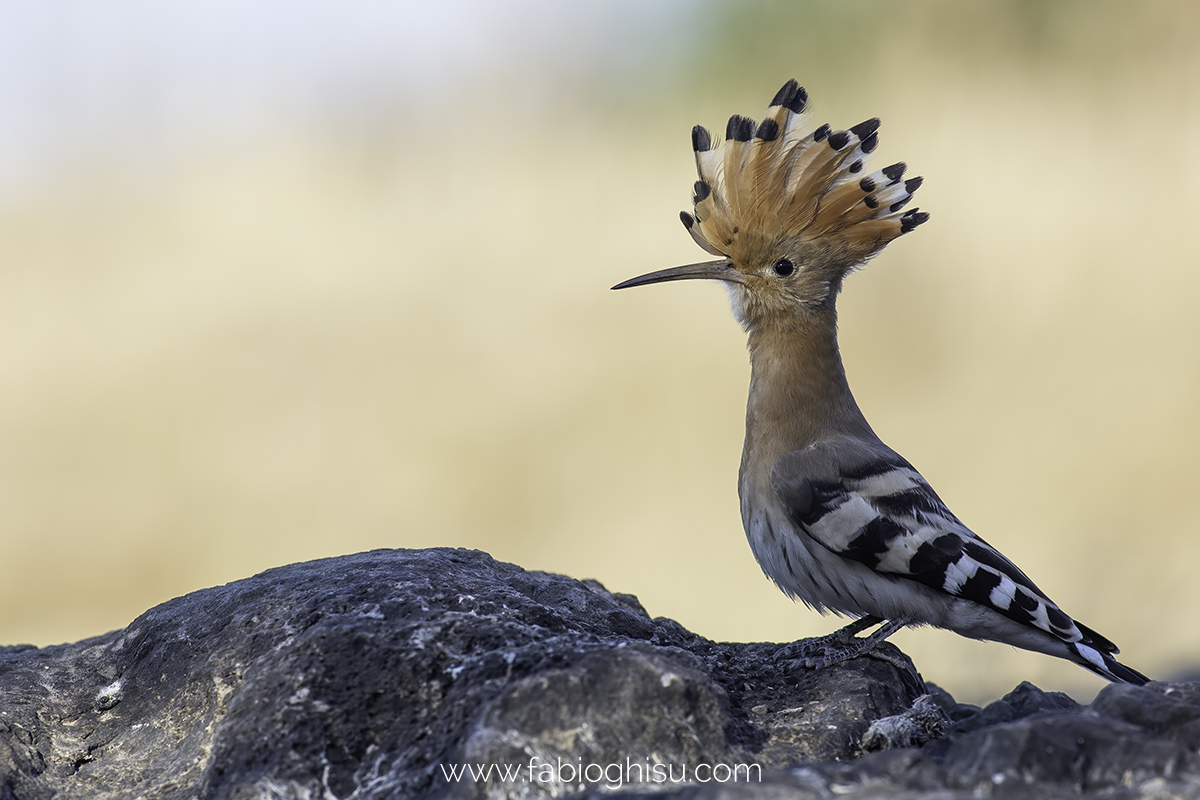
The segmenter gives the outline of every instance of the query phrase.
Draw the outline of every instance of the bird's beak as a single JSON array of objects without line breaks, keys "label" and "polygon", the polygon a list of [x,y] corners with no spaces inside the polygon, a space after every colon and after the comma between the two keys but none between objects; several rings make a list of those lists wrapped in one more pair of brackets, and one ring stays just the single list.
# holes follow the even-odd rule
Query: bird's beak
[{"label": "bird's beak", "polygon": [[728,258],[714,261],[688,265],[656,271],[627,280],[612,287],[614,290],[661,282],[691,279],[713,279],[736,283],[743,283],[742,275],[735,269]]}]

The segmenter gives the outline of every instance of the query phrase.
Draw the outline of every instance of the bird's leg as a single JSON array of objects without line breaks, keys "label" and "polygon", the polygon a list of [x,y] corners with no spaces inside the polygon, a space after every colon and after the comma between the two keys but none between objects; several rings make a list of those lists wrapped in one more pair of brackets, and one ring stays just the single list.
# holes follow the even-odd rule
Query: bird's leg
[{"label": "bird's leg", "polygon": [[857,640],[857,634],[884,621],[881,617],[864,616],[828,635],[800,640],[785,646],[777,651],[773,656],[774,661],[807,658],[833,647],[844,648]]},{"label": "bird's leg", "polygon": [[[826,636],[800,640],[782,648],[774,654],[773,660],[790,660],[804,667],[818,669],[830,666],[869,653],[891,635],[912,621],[907,618],[900,618],[886,621],[879,617],[865,616]],[[857,634],[879,623],[884,624],[868,637],[859,638]]]},{"label": "bird's leg", "polygon": [[831,661],[825,662],[826,657],[831,655],[835,656],[857,646],[863,640],[857,639],[857,634],[884,621],[881,617],[865,616],[828,635],[799,640],[780,649],[773,656],[773,661],[788,660],[796,661],[805,667],[816,668],[840,661],[846,658],[836,658]]}]

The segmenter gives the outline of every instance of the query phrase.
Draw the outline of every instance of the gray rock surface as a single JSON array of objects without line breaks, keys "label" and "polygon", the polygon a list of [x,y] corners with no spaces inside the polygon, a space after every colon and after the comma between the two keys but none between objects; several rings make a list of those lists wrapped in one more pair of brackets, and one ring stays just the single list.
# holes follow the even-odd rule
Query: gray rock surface
[{"label": "gray rock surface", "polygon": [[[285,567],[164,603],[120,631],[67,646],[0,648],[0,800],[56,798],[315,798],[620,796],[856,798],[879,797],[1200,797],[1200,687],[1190,684],[1106,688],[1089,709],[1026,684],[984,709],[959,705],[935,687],[928,687],[896,648],[817,672],[772,662],[777,645],[711,643],[665,618],[651,619],[632,596],[610,593],[596,583],[522,570],[471,550],[375,551]],[[862,756],[862,739],[873,722],[889,717],[866,749],[889,748]]]}]

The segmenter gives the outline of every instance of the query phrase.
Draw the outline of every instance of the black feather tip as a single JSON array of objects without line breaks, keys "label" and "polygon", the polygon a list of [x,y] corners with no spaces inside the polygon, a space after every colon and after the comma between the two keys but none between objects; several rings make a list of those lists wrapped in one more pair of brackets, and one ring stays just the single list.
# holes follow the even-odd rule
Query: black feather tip
[{"label": "black feather tip", "polygon": [[917,209],[912,209],[904,214],[901,218],[901,233],[903,234],[911,231],[928,220],[930,216],[927,212],[921,212]]},{"label": "black feather tip", "polygon": [[707,152],[711,147],[711,137],[707,129],[697,124],[692,130],[692,143],[694,152]]},{"label": "black feather tip", "polygon": [[740,115],[736,115],[731,116],[727,124],[726,139],[734,141],[748,142],[753,137],[756,126],[756,122],[750,118]]},{"label": "black feather tip", "polygon": [[680,211],[680,217],[681,221],[686,229],[690,230],[695,223],[695,219],[692,215],[685,211]]},{"label": "black feather tip", "polygon": [[815,142],[819,142],[828,137],[831,132],[831,127],[827,124],[823,124],[815,130],[812,135]]},{"label": "black feather tip", "polygon": [[696,181],[694,185],[694,191],[693,204],[697,205],[705,200],[711,194],[711,188],[705,181]]},{"label": "black feather tip", "polygon": [[756,139],[764,141],[772,141],[776,139],[779,133],[779,127],[776,121],[768,118],[763,120],[758,126],[754,135]]},{"label": "black feather tip", "polygon": [[805,89],[799,85],[795,79],[790,79],[777,93],[771,102],[770,106],[784,106],[794,113],[801,114],[807,103],[808,95]]},{"label": "black feather tip", "polygon": [[876,182],[869,176],[864,178],[860,181],[859,185],[862,191],[868,193],[874,191],[876,187]]},{"label": "black feather tip", "polygon": [[907,180],[904,183],[906,191],[910,194],[914,193],[923,183],[923,177],[918,176]]},{"label": "black feather tip", "polygon": [[848,131],[838,131],[829,134],[828,140],[829,146],[835,151],[839,151],[847,145],[850,140],[851,136]]},{"label": "black feather tip", "polygon": [[878,118],[871,118],[851,127],[849,131],[861,140],[864,140],[877,131],[882,121]]},{"label": "black feather tip", "polygon": [[906,164],[903,162],[898,162],[894,164],[885,167],[880,171],[893,183],[898,182],[902,177],[906,169]]},{"label": "black feather tip", "polygon": [[878,137],[877,133],[871,133],[861,141],[860,146],[862,152],[868,154],[874,151],[878,144]]}]

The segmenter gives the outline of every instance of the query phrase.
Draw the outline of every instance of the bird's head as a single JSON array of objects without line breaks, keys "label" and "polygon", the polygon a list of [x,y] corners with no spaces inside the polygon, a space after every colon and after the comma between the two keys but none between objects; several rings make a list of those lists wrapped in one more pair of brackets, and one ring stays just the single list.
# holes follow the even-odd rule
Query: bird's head
[{"label": "bird's head", "polygon": [[811,130],[806,112],[807,92],[792,79],[778,91],[761,123],[738,114],[730,118],[723,141],[697,125],[691,135],[699,177],[694,188],[694,213],[682,212],[681,220],[698,244],[719,259],[655,272],[620,283],[614,289],[665,281],[699,278],[722,280],[730,284],[735,313],[748,329],[768,320],[808,314],[832,306],[846,274],[879,252],[888,242],[927,221],[929,214],[905,207],[922,178],[904,179],[905,164],[897,163],[869,173],[864,167],[878,142],[879,119],[871,119],[843,131],[834,131],[826,124]]}]

